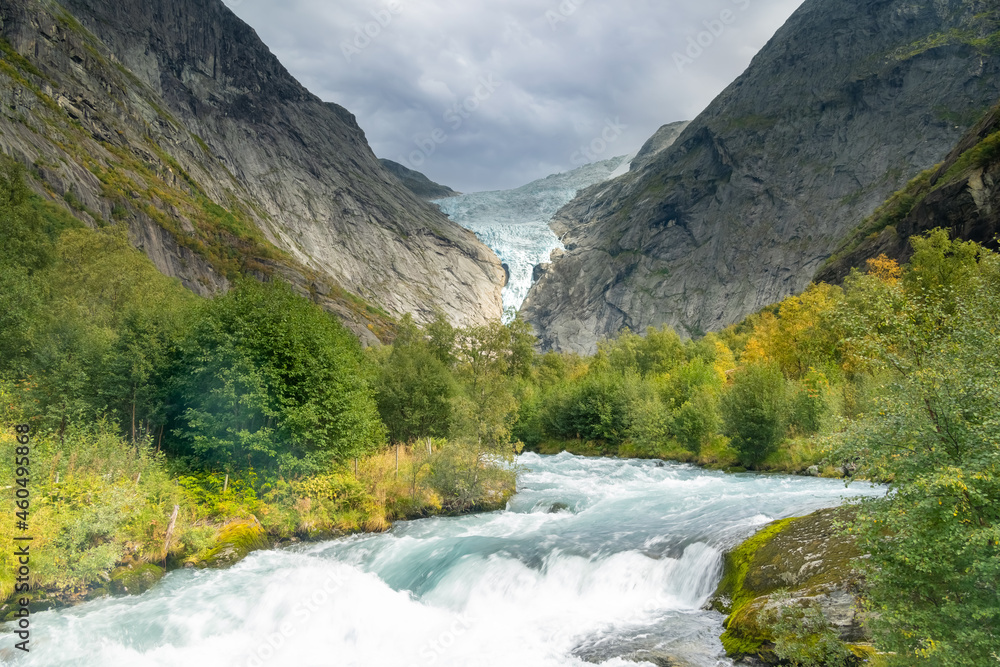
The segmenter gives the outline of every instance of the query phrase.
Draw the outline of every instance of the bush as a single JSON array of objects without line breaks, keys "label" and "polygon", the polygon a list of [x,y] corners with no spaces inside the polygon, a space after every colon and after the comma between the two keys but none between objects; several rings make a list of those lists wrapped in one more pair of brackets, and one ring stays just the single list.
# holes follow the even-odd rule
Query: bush
[{"label": "bush", "polygon": [[733,384],[723,395],[721,404],[724,432],[731,440],[731,445],[738,453],[741,465],[750,468],[756,468],[773,452],[784,437],[786,419],[785,380],[777,364],[760,363],[746,366],[735,374]]},{"label": "bush", "polygon": [[671,431],[676,439],[687,449],[695,454],[699,454],[703,446],[709,442],[711,438],[718,430],[720,419],[718,409],[718,401],[712,393],[706,390],[699,390],[674,413]]},{"label": "bush", "polygon": [[367,380],[360,344],[336,319],[298,295],[285,283],[262,284],[246,280],[230,293],[214,300],[184,345],[174,420],[176,432],[188,451],[210,466],[221,466],[229,471],[251,468],[276,469],[291,473],[312,472],[373,450],[385,441],[385,431]]},{"label": "bush", "polygon": [[853,654],[840,638],[838,633],[829,623],[818,605],[794,601],[790,603],[788,595],[774,595],[774,600],[781,605],[780,610],[771,612],[769,620],[773,625],[771,629],[775,638],[774,645],[774,653],[782,660],[797,667],[848,667],[856,662]]},{"label": "bush", "polygon": [[476,446],[452,441],[438,443],[438,449],[430,456],[428,482],[441,497],[444,508],[453,512],[462,512],[475,509],[484,510],[501,509],[516,489],[516,478],[517,472],[512,453],[508,456],[486,455]]}]

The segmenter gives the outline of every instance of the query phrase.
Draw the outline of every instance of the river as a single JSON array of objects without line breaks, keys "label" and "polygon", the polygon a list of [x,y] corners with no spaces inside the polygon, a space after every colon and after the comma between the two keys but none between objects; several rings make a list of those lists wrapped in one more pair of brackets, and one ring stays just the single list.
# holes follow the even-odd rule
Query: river
[{"label": "river", "polygon": [[[15,659],[18,665],[73,667],[211,666],[354,667],[500,667],[635,666],[624,657],[656,652],[695,666],[728,665],[718,640],[723,616],[701,609],[719,580],[722,551],[769,521],[839,504],[845,496],[881,493],[865,484],[845,488],[842,481],[777,475],[727,474],[681,464],[525,454],[519,492],[504,512],[399,523],[389,532],[257,553],[226,571],[175,571],[145,595],[94,601],[68,610],[33,615],[31,654]],[[0,638],[0,648],[9,659],[10,635]]]}]

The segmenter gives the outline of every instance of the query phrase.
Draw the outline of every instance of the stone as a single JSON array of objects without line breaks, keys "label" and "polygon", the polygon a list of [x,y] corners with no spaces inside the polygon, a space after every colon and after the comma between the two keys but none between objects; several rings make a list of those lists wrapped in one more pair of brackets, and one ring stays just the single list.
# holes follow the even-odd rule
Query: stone
[{"label": "stone", "polygon": [[860,602],[856,595],[858,583],[853,563],[862,556],[853,538],[841,534],[834,525],[835,521],[847,521],[853,516],[850,508],[835,508],[818,511],[808,516],[774,522],[726,555],[723,578],[710,603],[712,608],[727,614],[722,642],[730,656],[747,664],[780,664],[772,649],[775,636],[772,624],[783,609],[814,606],[819,609],[828,625],[845,645],[863,642],[867,639]]},{"label": "stone", "polygon": [[421,173],[391,160],[381,158],[379,162],[409,190],[422,199],[429,200],[441,199],[456,196],[460,194],[451,188],[434,182]]},{"label": "stone", "polygon": [[119,567],[112,571],[107,589],[112,593],[118,595],[138,595],[145,592],[151,588],[166,574],[162,567],[149,563],[133,564],[135,563]]}]

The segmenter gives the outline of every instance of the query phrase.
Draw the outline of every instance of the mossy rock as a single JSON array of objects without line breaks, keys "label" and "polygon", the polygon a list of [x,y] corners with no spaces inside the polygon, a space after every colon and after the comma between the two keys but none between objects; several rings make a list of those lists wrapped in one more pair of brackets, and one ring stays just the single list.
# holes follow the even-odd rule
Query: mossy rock
[{"label": "mossy rock", "polygon": [[106,588],[111,593],[119,595],[137,595],[145,592],[152,588],[165,574],[164,569],[154,564],[146,563],[142,564],[132,564],[115,569],[111,574],[111,579]]},{"label": "mossy rock", "polygon": [[0,606],[0,622],[9,622],[15,619],[15,613],[20,609],[19,600],[23,597],[30,597],[30,602],[28,607],[31,614],[42,612],[63,606],[62,602],[44,590],[37,589],[26,595],[23,593],[14,593],[4,602]]},{"label": "mossy rock", "polygon": [[849,586],[854,583],[854,561],[861,555],[854,540],[841,535],[834,525],[835,521],[849,521],[852,515],[850,507],[821,510],[805,517],[785,519],[771,523],[725,556],[724,575],[713,599],[713,607],[724,613],[731,613],[758,597],[781,590],[797,590],[823,585]]},{"label": "mossy rock", "polygon": [[223,568],[232,566],[254,551],[271,548],[272,544],[260,523],[254,516],[249,519],[243,519],[232,521],[221,528],[213,546],[206,551],[185,560],[185,565],[192,565],[199,568]]},{"label": "mossy rock", "polygon": [[[861,555],[854,540],[843,536],[833,524],[851,519],[851,507],[822,510],[805,517],[780,520],[770,524],[726,555],[723,577],[711,603],[712,608],[728,615],[724,623],[726,630],[721,639],[728,655],[736,659],[750,657],[766,664],[780,663],[773,651],[775,636],[771,625],[784,607],[791,605],[819,607],[830,626],[837,631],[844,642],[859,642],[864,639],[864,632],[856,612],[856,600],[852,592],[857,584],[853,563]],[[859,662],[865,659],[852,649]]]}]

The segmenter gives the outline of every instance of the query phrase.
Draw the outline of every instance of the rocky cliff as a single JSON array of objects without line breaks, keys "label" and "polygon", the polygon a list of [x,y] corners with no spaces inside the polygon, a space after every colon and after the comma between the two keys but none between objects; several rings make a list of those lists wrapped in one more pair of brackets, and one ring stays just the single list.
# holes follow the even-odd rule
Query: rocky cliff
[{"label": "rocky cliff", "polygon": [[588,189],[561,211],[553,225],[568,250],[532,289],[522,311],[547,347],[589,352],[599,339],[627,327],[636,330],[666,323],[689,335],[718,329],[804,288],[849,232],[918,173],[939,162],[1000,94],[1000,8],[986,0],[940,0],[933,3],[891,0],[806,0],[739,77],[671,145],[617,180]]},{"label": "rocky cliff", "polygon": [[134,243],[144,249],[160,269],[203,295],[225,288],[232,277],[248,273],[261,278],[279,274],[343,318],[360,336],[370,339],[388,317],[409,313],[424,321],[441,309],[455,324],[475,324],[500,317],[504,273],[497,258],[473,236],[407,190],[379,164],[350,112],[320,100],[294,80],[251,30],[218,0],[64,0],[0,0],[0,103],[0,150],[28,164],[37,190],[92,225],[127,223]]},{"label": "rocky cliff", "polygon": [[969,132],[941,164],[923,173],[892,197],[850,235],[819,271],[815,280],[821,282],[840,283],[852,268],[863,268],[867,260],[883,254],[902,263],[908,261],[913,253],[909,238],[936,228],[946,228],[953,238],[976,242],[994,249],[998,247],[997,235],[1000,231],[1000,105],[997,105]]},{"label": "rocky cliff", "polygon": [[433,182],[423,174],[388,159],[379,159],[382,166],[394,176],[402,182],[405,187],[422,199],[431,200],[456,196],[460,194],[449,187]]}]

